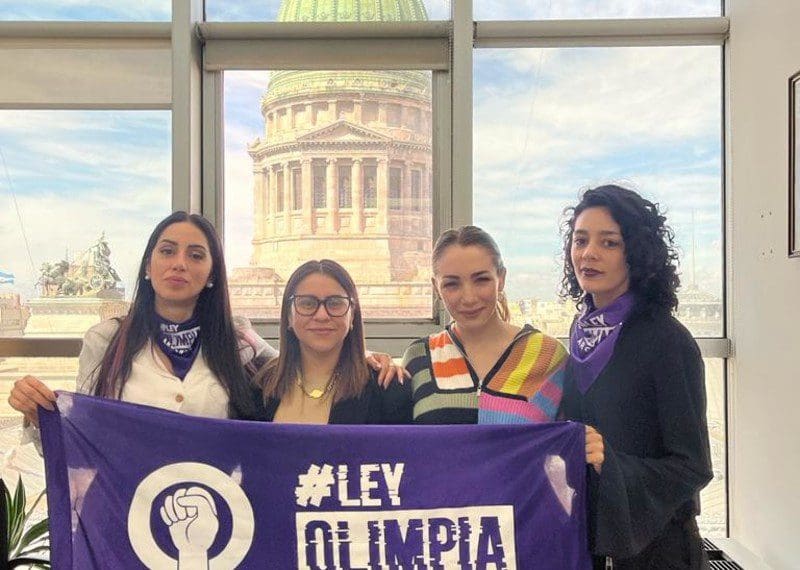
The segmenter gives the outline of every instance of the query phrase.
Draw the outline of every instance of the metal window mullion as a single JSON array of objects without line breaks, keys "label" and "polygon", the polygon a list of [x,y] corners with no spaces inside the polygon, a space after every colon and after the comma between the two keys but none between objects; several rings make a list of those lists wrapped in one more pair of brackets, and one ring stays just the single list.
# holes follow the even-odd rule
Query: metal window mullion
[{"label": "metal window mullion", "polygon": [[453,0],[452,77],[452,190],[453,199],[451,207],[453,227],[472,223],[473,183],[472,179],[473,143],[473,39],[472,0]]},{"label": "metal window mullion", "polygon": [[223,190],[224,168],[224,123],[223,90],[223,72],[215,72],[203,71],[202,100],[202,208],[201,213],[214,224],[220,238],[224,243],[224,194]]},{"label": "metal window mullion", "polygon": [[621,47],[642,46],[723,45],[728,35],[730,23],[726,16],[705,18],[604,19],[579,20],[499,21],[482,21],[475,24],[475,47],[486,48],[543,47]]},{"label": "metal window mullion", "polygon": [[203,18],[203,0],[172,0],[172,206],[172,210],[183,210],[191,212],[200,212],[202,205],[202,167],[201,163],[202,131],[202,51],[200,41],[194,31],[196,23]]}]

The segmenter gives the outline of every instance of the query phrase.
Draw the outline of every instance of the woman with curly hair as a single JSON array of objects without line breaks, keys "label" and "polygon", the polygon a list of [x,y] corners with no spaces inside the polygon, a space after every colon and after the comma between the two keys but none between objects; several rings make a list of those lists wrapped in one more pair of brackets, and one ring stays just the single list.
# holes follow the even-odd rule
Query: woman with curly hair
[{"label": "woman with curly hair", "polygon": [[589,505],[590,539],[596,568],[646,569],[657,568],[703,568],[704,556],[695,518],[699,511],[699,492],[712,477],[706,418],[704,367],[699,348],[689,332],[671,314],[678,306],[676,291],[679,285],[674,235],[657,205],[620,186],[606,185],[585,191],[578,205],[565,211],[569,216],[564,228],[564,272],[561,295],[574,299],[580,311],[573,324],[570,336],[570,356],[560,412],[561,418],[581,422],[587,425],[586,449],[589,468]]}]

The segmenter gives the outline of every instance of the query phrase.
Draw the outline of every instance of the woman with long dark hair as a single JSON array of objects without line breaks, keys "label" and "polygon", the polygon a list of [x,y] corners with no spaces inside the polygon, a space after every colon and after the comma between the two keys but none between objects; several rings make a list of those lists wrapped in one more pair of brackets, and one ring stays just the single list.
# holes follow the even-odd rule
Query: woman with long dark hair
[{"label": "woman with long dark hair", "polygon": [[566,350],[559,341],[528,325],[521,327],[511,324],[504,291],[506,271],[499,248],[493,238],[476,225],[443,231],[435,244],[432,257],[434,289],[453,319],[445,330],[414,341],[405,352],[403,364],[412,376],[415,424],[503,424],[553,421],[561,399]]},{"label": "woman with long dark hair", "polygon": [[369,367],[365,357],[364,332],[357,289],[348,272],[334,260],[309,261],[300,266],[287,281],[281,307],[279,356],[262,369],[255,379],[260,388],[256,398],[263,407],[258,420],[292,423],[339,424],[409,423],[412,418],[408,388],[395,381],[384,390],[379,386],[377,376]]},{"label": "woman with long dark hair", "polygon": [[560,417],[587,425],[587,462],[590,466],[589,505],[590,541],[597,568],[703,568],[703,552],[695,518],[699,511],[699,492],[712,477],[706,418],[706,401],[703,363],[698,346],[686,328],[671,315],[678,305],[677,290],[679,283],[673,233],[657,205],[618,185],[605,185],[586,191],[577,205],[568,209],[564,232],[564,271],[561,294],[574,300],[580,312],[571,328],[570,354]]},{"label": "woman with long dark hair", "polygon": [[[139,266],[136,287],[129,312],[125,317],[106,320],[90,328],[85,335],[79,361],[77,388],[79,392],[154,406],[193,415],[217,418],[248,416],[254,412],[247,379],[239,352],[240,345],[231,314],[223,252],[216,232],[208,221],[200,215],[177,211],[163,219],[151,233]],[[16,382],[9,399],[11,406],[22,412],[30,423],[37,424],[36,405],[52,409],[54,394],[42,383],[29,375]],[[269,356],[273,352],[263,344],[255,350]],[[251,346],[242,342],[242,351]]]}]

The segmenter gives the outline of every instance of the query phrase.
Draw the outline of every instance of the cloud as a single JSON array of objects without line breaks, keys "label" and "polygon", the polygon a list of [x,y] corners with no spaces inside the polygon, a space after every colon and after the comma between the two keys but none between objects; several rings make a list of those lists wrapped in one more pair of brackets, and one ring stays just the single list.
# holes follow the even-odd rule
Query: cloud
[{"label": "cloud", "polygon": [[564,207],[576,203],[581,189],[609,182],[624,183],[663,205],[676,231],[677,241],[687,256],[694,249],[698,275],[704,275],[704,285],[721,284],[721,149],[720,52],[718,48],[642,48],[481,50],[476,52],[474,129],[475,181],[474,203],[475,221],[495,235],[507,258],[510,291],[549,299],[560,274],[557,261],[561,247],[559,228]]},{"label": "cloud", "polygon": [[483,0],[474,3],[474,15],[475,19],[499,20],[602,18],[667,17],[720,16],[720,2],[716,0],[661,0],[657,1],[605,0],[601,2],[586,2],[586,0],[564,0],[545,2],[538,0],[518,0],[511,2],[504,0]]},{"label": "cloud", "polygon": [[104,231],[111,248],[111,264],[120,274],[130,295],[144,244],[155,223],[169,213],[171,206],[170,116],[168,112],[71,111],[0,111],[0,149],[8,170],[0,169],[0,265],[16,274],[16,282],[12,289],[28,297],[33,296],[40,264],[74,256],[92,245]]},{"label": "cloud", "polygon": [[26,0],[10,0],[4,4],[3,11],[0,20],[65,20],[150,21],[169,20],[171,16],[171,0],[138,0],[134,2],[120,2],[116,0],[37,0],[33,2]]}]

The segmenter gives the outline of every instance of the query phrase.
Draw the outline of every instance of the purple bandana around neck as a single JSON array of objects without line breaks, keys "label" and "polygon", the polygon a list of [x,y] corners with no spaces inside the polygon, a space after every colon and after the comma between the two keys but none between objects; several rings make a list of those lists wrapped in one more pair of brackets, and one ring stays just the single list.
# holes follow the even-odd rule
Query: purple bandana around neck
[{"label": "purple bandana around neck", "polygon": [[196,314],[183,323],[175,323],[156,315],[159,330],[158,335],[158,346],[171,362],[174,375],[183,380],[191,367],[201,347],[199,319]]},{"label": "purple bandana around neck", "polygon": [[629,292],[624,294],[607,306],[601,309],[596,309],[587,299],[587,305],[582,314],[577,318],[570,336],[570,350],[577,386],[581,394],[585,394],[609,362],[624,321],[630,313],[634,303],[634,296]]}]

